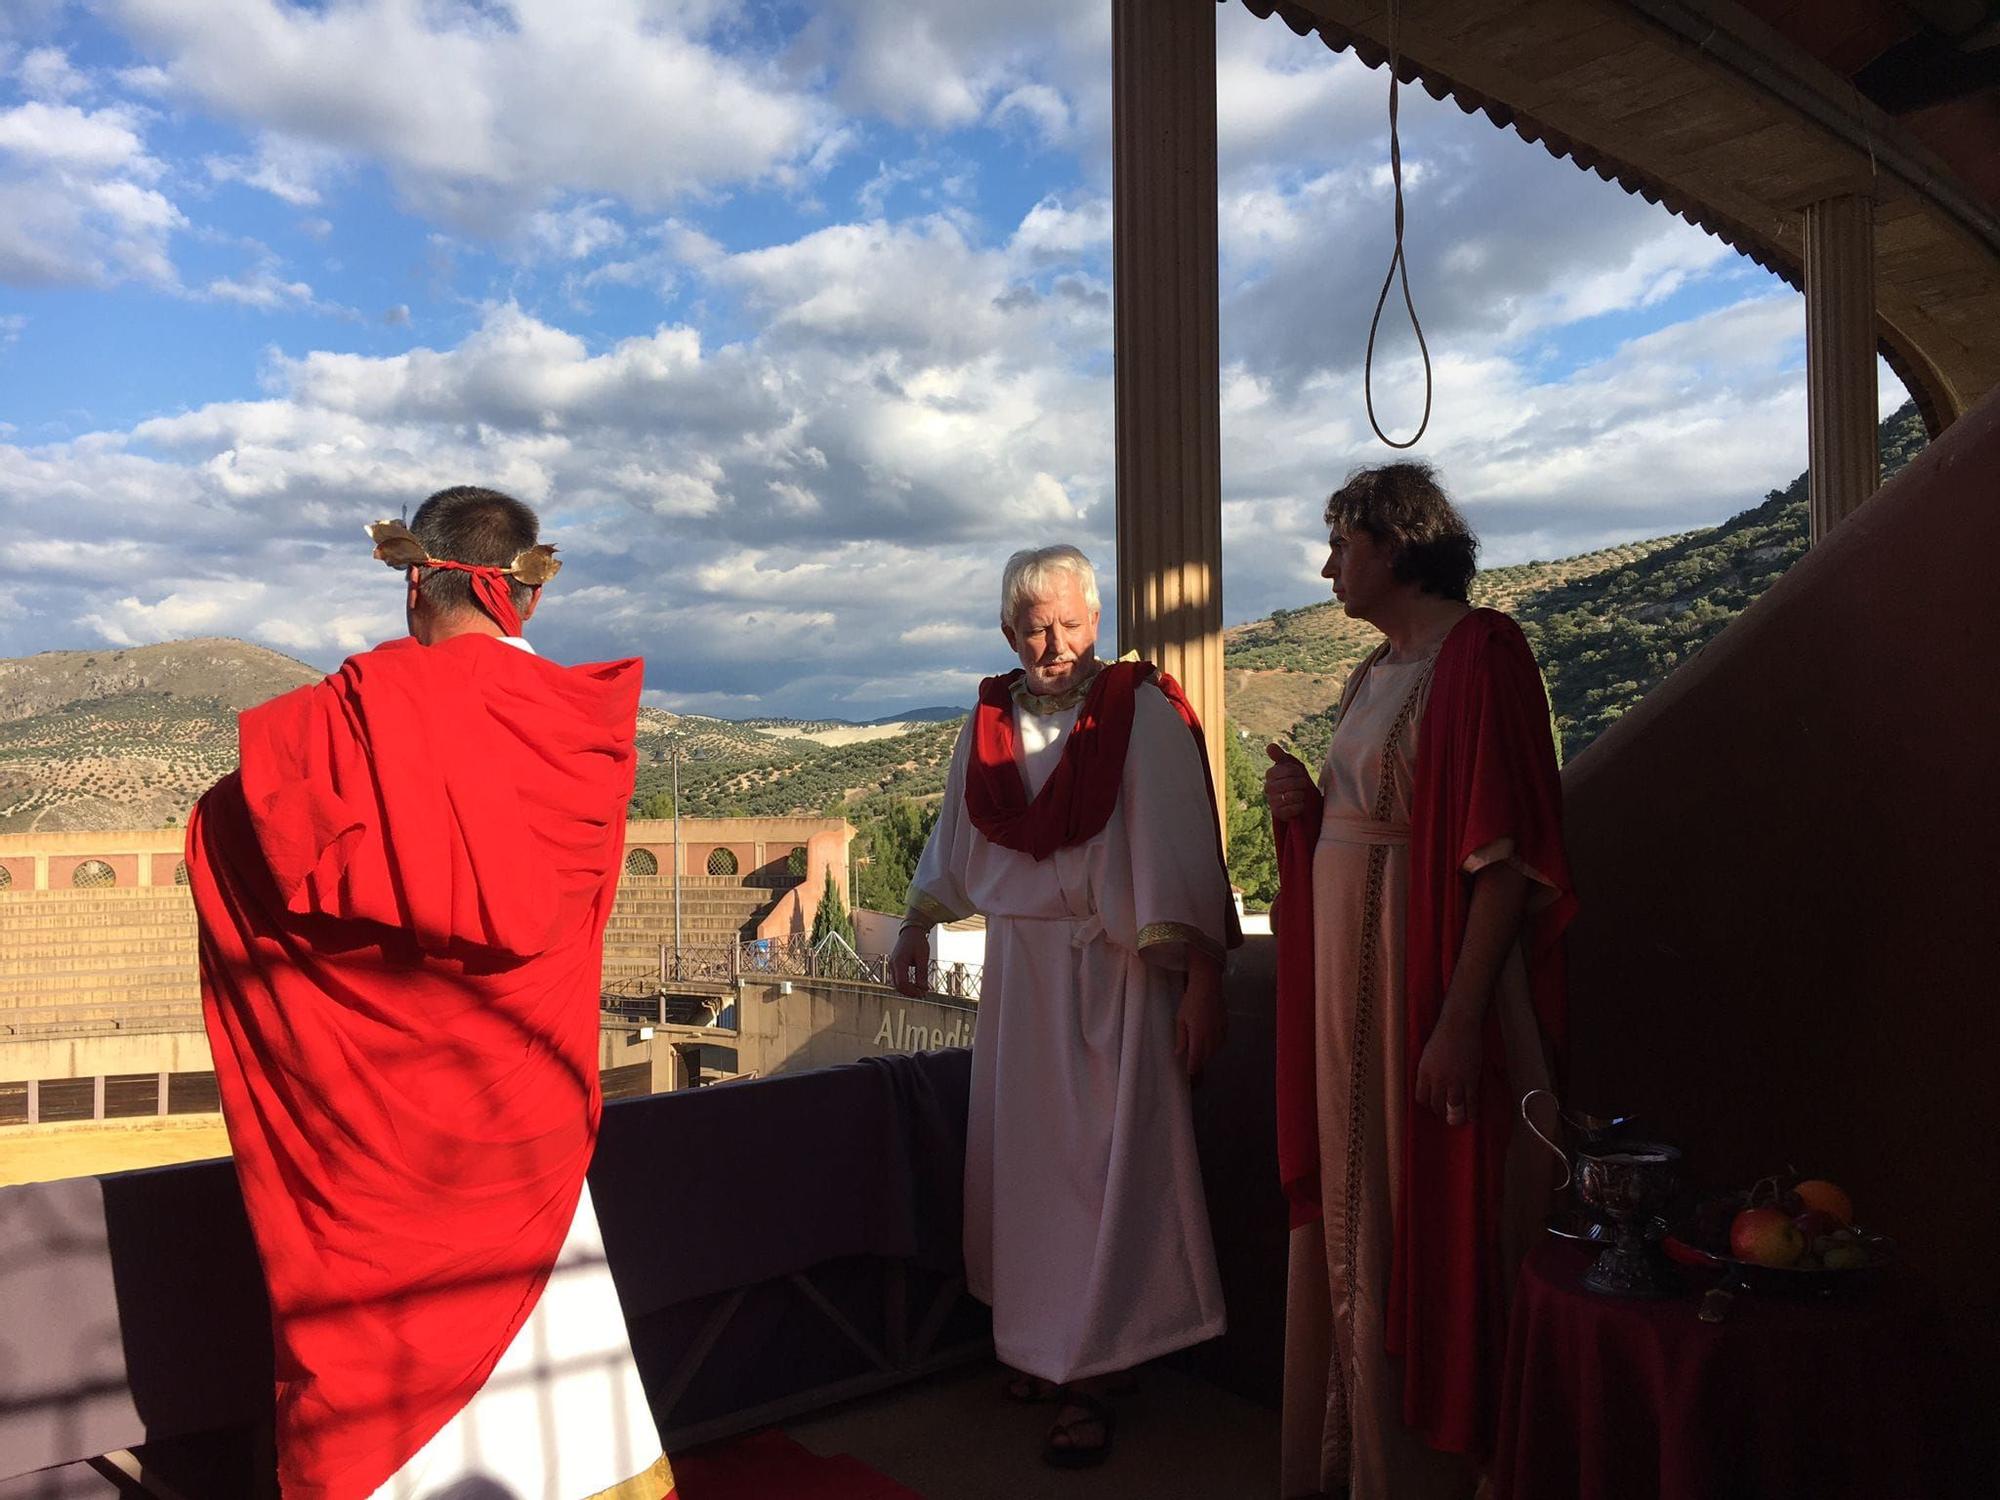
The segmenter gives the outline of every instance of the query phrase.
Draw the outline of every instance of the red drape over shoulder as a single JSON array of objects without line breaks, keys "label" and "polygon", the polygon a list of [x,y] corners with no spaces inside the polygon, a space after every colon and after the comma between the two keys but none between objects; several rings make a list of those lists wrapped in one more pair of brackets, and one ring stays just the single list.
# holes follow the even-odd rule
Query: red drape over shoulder
[{"label": "red drape over shoulder", "polygon": [[[1511,618],[1480,608],[1455,626],[1439,652],[1419,728],[1412,798],[1404,993],[1407,1051],[1399,1200],[1389,1287],[1388,1352],[1402,1357],[1404,1420],[1436,1448],[1475,1455],[1489,1453],[1504,1337],[1499,1233],[1505,1150],[1515,1120],[1498,1020],[1489,1009],[1478,1120],[1453,1128],[1415,1101],[1416,1071],[1463,944],[1471,884],[1464,862],[1505,838],[1535,878],[1524,947],[1534,1007],[1544,1035],[1560,1047],[1565,1029],[1561,935],[1575,907],[1561,831],[1561,792],[1545,689],[1528,644]],[[1276,826],[1281,887],[1272,912],[1277,951],[1277,1120],[1279,1165],[1295,1228],[1321,1213],[1315,1076],[1312,863],[1323,807],[1316,797],[1307,815]]]},{"label": "red drape over shoulder", "polygon": [[987,840],[1044,861],[1057,849],[1082,844],[1103,830],[1115,808],[1133,725],[1137,687],[1145,680],[1157,680],[1187,719],[1193,716],[1175,684],[1148,663],[1120,662],[1101,668],[1090,683],[1055,771],[1030,803],[1019,767],[1012,691],[1023,674],[1020,669],[982,680],[974,713],[974,738],[967,769],[965,797],[969,818]]},{"label": "red drape over shoulder", "polygon": [[352,658],[333,676],[241,716],[241,768],[201,799],[187,833],[190,880],[200,918],[204,1009],[237,1167],[270,1288],[276,1344],[280,1474],[287,1500],[360,1500],[387,1479],[477,1391],[539,1298],[577,1205],[601,1110],[596,1066],[601,943],[620,865],[641,668],[637,660],[566,669],[481,635],[425,646],[402,640]]},{"label": "red drape over shoulder", "polygon": [[[1218,863],[1227,868],[1204,732],[1197,713],[1174,678],[1147,661],[1125,660],[1102,667],[1091,681],[1056,768],[1032,802],[1027,797],[1019,763],[1012,692],[1022,670],[983,679],[974,713],[973,742],[967,767],[965,797],[968,816],[982,835],[992,842],[1045,861],[1055,850],[1085,843],[1105,829],[1117,802],[1133,728],[1137,690],[1148,681],[1158,688],[1190,730],[1203,770]],[[1242,944],[1241,926],[1232,902],[1225,918],[1226,943],[1231,949]]]},{"label": "red drape over shoulder", "polygon": [[1566,1030],[1561,936],[1576,908],[1562,835],[1561,788],[1546,692],[1531,650],[1517,625],[1504,614],[1480,608],[1455,626],[1438,656],[1419,733],[1412,791],[1410,881],[1405,966],[1407,1124],[1390,1285],[1387,1348],[1403,1358],[1404,1419],[1435,1448],[1481,1456],[1491,1452],[1506,1330],[1500,1227],[1506,1151],[1516,1117],[1497,1012],[1489,1006],[1486,1017],[1483,1079],[1472,1124],[1453,1128],[1414,1101],[1422,1045],[1435,1027],[1463,942],[1472,884],[1463,867],[1472,856],[1504,839],[1534,880],[1523,944],[1533,1005],[1543,1036],[1560,1049]]}]

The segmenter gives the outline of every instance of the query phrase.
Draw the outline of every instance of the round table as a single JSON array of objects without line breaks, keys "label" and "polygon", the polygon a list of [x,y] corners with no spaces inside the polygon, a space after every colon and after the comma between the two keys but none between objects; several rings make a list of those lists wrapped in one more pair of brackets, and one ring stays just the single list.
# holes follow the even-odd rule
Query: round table
[{"label": "round table", "polygon": [[1926,1300],[1907,1273],[1896,1267],[1833,1298],[1798,1299],[1738,1294],[1720,1324],[1698,1319],[1699,1296],[1715,1279],[1686,1272],[1687,1294],[1657,1301],[1614,1299],[1586,1291],[1580,1283],[1596,1252],[1586,1246],[1552,1240],[1535,1248],[1523,1263],[1513,1308],[1494,1481],[1497,1500],[1922,1500],[1936,1495],[1936,1336]]}]

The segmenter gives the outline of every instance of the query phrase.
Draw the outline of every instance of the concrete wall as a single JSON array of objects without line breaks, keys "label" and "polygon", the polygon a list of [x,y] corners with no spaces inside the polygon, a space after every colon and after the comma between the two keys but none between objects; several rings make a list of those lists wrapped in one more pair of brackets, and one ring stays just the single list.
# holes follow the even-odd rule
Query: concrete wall
[{"label": "concrete wall", "polygon": [[0,1037],[0,1080],[59,1079],[154,1072],[201,1072],[213,1070],[212,1053],[197,1017],[188,1029],[147,1035],[97,1034],[62,1037]]},{"label": "concrete wall", "polygon": [[970,1045],[977,1011],[972,1007],[931,1000],[910,1000],[886,990],[820,981],[745,981],[737,1009],[739,1058],[742,1070],[763,1076],[850,1061],[875,1053]]},{"label": "concrete wall", "polygon": [[1570,848],[1582,905],[1571,940],[1573,1040],[1568,1099],[1592,1112],[1632,1112],[1687,1150],[1691,1176],[1707,1184],[1742,1184],[1791,1164],[1845,1184],[1865,1221],[1896,1238],[1911,1270],[1934,1280],[1946,1304],[1964,1390],[2000,1386],[2000,1277],[1994,1276],[2000,1149],[1991,1100],[2000,1069],[2000,776],[2000,618],[1992,599],[2000,555],[2000,401],[1989,397],[1831,534],[1741,618],[1571,764],[1565,778]]}]

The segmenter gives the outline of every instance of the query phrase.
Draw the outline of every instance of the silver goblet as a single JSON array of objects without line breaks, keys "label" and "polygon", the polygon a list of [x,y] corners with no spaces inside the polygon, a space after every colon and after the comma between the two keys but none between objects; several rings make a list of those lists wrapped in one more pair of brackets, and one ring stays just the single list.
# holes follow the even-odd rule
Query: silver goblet
[{"label": "silver goblet", "polygon": [[1587,1143],[1576,1150],[1577,1185],[1583,1200],[1612,1222],[1616,1236],[1584,1277],[1584,1285],[1592,1291],[1615,1296],[1655,1298],[1675,1294],[1670,1276],[1657,1259],[1644,1230],[1667,1203],[1677,1184],[1682,1153],[1673,1146],[1647,1141],[1613,1140]]}]

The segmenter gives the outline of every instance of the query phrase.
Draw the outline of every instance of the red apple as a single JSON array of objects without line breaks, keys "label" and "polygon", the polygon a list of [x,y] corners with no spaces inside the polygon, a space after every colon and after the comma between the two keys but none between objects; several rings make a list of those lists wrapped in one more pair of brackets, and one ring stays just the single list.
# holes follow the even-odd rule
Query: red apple
[{"label": "red apple", "polygon": [[1737,1259],[1774,1267],[1788,1267],[1797,1262],[1805,1251],[1807,1242],[1788,1216],[1781,1210],[1773,1208],[1752,1208],[1738,1213],[1732,1222],[1730,1232],[1730,1252]]}]

